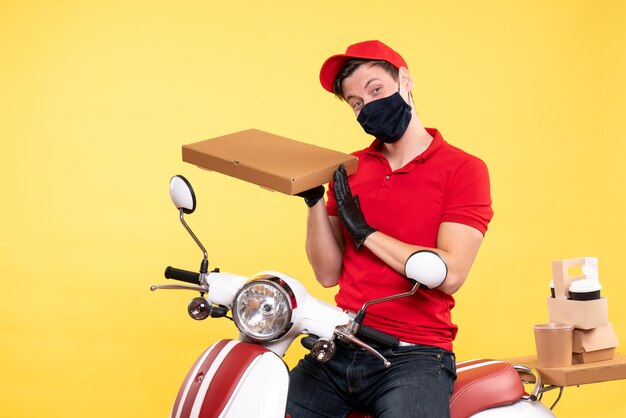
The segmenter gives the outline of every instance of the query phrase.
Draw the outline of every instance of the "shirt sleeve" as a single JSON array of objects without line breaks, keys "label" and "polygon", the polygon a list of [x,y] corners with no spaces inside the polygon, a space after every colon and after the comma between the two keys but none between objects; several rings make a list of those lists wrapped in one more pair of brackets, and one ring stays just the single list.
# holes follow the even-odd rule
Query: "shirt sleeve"
[{"label": "shirt sleeve", "polygon": [[327,201],[326,205],[327,209],[327,212],[329,216],[338,216],[338,212],[336,202],[333,191],[333,184],[332,180],[329,184],[327,192]]},{"label": "shirt sleeve", "polygon": [[493,216],[492,203],[490,192],[490,185],[488,169],[485,163],[476,157],[472,158],[460,165],[450,178],[441,222],[453,222],[467,225],[476,228],[484,235]]}]

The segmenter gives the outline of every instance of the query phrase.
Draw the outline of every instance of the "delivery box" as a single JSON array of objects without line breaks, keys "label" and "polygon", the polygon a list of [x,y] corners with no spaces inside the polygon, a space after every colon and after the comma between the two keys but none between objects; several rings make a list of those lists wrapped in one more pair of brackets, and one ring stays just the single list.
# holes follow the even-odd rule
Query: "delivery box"
[{"label": "delivery box", "polygon": [[335,170],[343,163],[348,174],[353,174],[357,167],[357,157],[347,154],[283,137],[256,129],[251,129],[182,146],[183,161],[271,189],[291,195],[325,184],[332,180]]},{"label": "delivery box", "polygon": [[606,360],[611,360],[615,354],[615,349],[618,345],[618,339],[610,322],[608,325],[588,330],[581,330],[575,329],[573,336],[573,364],[582,364]]},{"label": "delivery box", "polygon": [[[594,286],[592,292],[587,292],[592,296],[588,297],[577,295],[578,300],[570,299],[571,295],[569,290],[574,282],[583,280],[592,283],[597,283],[597,258],[586,257],[559,261],[554,261],[552,265],[554,289],[554,296],[547,299],[548,305],[549,321],[553,323],[562,323],[574,325],[578,329],[587,330],[608,325],[608,303],[606,298],[600,296],[600,292]],[[576,276],[570,275],[569,269],[577,266],[581,267],[583,274]]]}]

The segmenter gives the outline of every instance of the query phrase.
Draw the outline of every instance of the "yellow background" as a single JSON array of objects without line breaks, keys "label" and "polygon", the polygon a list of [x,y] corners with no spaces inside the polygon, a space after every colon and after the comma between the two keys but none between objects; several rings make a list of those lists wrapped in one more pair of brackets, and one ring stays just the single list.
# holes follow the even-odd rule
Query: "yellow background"
[{"label": "yellow background", "polygon": [[[185,311],[191,292],[149,292],[149,284],[161,282],[165,265],[196,269],[201,255],[182,228],[167,193],[170,175],[185,174],[195,186],[199,211],[187,219],[207,247],[212,267],[247,275],[266,269],[280,270],[302,280],[314,294],[332,301],[332,292],[315,285],[303,251],[306,208],[303,201],[182,163],[180,145],[252,127],[346,152],[365,147],[370,141],[357,125],[349,108],[321,89],[317,77],[321,61],[356,41],[379,38],[404,54],[415,80],[414,96],[423,124],[440,128],[448,141],[484,159],[490,168],[496,214],[468,282],[458,294],[454,317],[461,329],[455,346],[459,359],[517,356],[534,353],[533,324],[547,321],[546,302],[552,259],[599,256],[601,279],[618,338],[626,343],[624,252],[626,200],[624,189],[626,66],[626,2],[602,0],[460,1],[163,1],[4,1],[0,1],[0,174],[1,178],[0,257],[2,280],[0,291],[0,417],[166,417],[188,367],[207,344],[236,332],[225,320],[193,322]],[[556,412],[568,417],[624,417],[624,381],[568,388]],[[285,358],[291,366],[304,351],[296,346]]]}]

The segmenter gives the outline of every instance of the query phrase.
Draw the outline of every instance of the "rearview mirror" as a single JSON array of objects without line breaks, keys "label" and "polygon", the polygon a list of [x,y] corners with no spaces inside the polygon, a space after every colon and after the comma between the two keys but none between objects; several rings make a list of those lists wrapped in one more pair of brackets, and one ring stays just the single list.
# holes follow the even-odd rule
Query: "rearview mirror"
[{"label": "rearview mirror", "polygon": [[427,250],[422,250],[414,253],[408,258],[405,264],[405,276],[412,281],[416,281],[429,288],[435,288],[442,284],[446,277],[448,271],[446,263],[441,256],[433,251]]},{"label": "rearview mirror", "polygon": [[184,213],[189,214],[193,213],[196,207],[196,201],[195,194],[191,185],[187,179],[181,175],[176,175],[171,178],[169,187],[170,189],[170,197],[175,206],[180,210],[182,209]]}]

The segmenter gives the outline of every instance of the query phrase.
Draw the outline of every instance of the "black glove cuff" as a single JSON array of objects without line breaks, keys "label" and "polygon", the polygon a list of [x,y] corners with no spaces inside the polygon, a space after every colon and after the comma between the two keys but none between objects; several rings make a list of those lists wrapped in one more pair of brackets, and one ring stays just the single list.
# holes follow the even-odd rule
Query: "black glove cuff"
[{"label": "black glove cuff", "polygon": [[377,229],[369,227],[371,228],[369,229],[362,234],[358,239],[354,237],[357,250],[359,250],[363,244],[367,237],[373,233],[378,231]]},{"label": "black glove cuff", "polygon": [[308,207],[312,207],[316,205],[323,197],[325,192],[324,186],[320,186],[301,192],[296,195],[303,198]]}]

